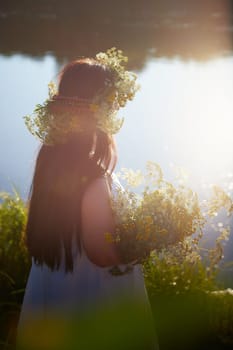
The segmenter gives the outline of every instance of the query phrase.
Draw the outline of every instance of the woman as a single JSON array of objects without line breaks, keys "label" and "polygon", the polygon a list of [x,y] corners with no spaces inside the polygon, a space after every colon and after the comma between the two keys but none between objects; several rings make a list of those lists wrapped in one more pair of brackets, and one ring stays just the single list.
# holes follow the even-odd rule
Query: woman
[{"label": "woman", "polygon": [[112,134],[120,129],[122,122],[116,118],[116,111],[133,97],[137,89],[135,75],[125,70],[122,63],[125,59],[121,52],[112,49],[104,53],[97,54],[95,59],[82,59],[69,63],[60,74],[58,92],[50,85],[49,99],[35,111],[34,121],[26,117],[27,127],[43,142],[37,158],[31,190],[26,236],[27,247],[32,258],[32,265],[27,284],[18,327],[18,348],[23,349],[119,349],[153,349],[157,348],[151,324],[150,313],[142,272],[138,265],[130,273],[115,277],[111,272],[111,268],[122,263],[117,248],[117,244],[106,239],[106,235],[110,234],[114,236],[115,223],[111,205],[111,196],[117,196],[117,190],[122,187],[113,173],[116,162],[116,149]]}]

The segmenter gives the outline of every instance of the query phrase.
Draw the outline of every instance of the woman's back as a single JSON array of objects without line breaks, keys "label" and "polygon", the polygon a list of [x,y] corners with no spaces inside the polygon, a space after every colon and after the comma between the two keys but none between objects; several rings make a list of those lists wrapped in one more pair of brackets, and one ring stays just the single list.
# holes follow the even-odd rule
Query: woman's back
[{"label": "woman's back", "polygon": [[[136,77],[124,68],[125,58],[121,52],[114,48],[93,58],[85,58],[68,63],[61,72],[57,92],[50,83],[49,98],[42,104],[35,107],[32,121],[27,115],[26,122],[29,130],[43,142],[37,158],[30,196],[28,218],[26,228],[26,241],[29,252],[32,257],[32,265],[26,289],[18,327],[18,342],[22,349],[82,349],[91,349],[95,337],[95,349],[112,349],[116,346],[127,349],[146,349],[146,344],[155,344],[150,339],[147,331],[150,327],[149,306],[141,268],[138,266],[125,275],[113,276],[108,270],[121,262],[116,242],[109,242],[106,238],[106,234],[114,234],[116,225],[110,202],[111,193],[116,196],[119,184],[115,178],[108,178],[115,168],[117,157],[113,134],[119,131],[122,125],[122,120],[116,117],[116,112],[132,98],[137,90]],[[122,338],[117,336],[122,328]]]},{"label": "woman's back", "polygon": [[[71,302],[73,293],[76,302],[80,303],[80,307],[84,305],[83,303],[90,298],[100,297],[100,293],[106,294],[111,282],[115,290],[118,289],[114,286],[117,284],[120,291],[123,287],[123,283],[130,283],[138,278],[141,273],[141,269],[136,267],[134,272],[121,276],[113,276],[110,271],[110,267],[114,265],[108,262],[106,267],[98,265],[94,262],[96,258],[91,256],[92,248],[88,247],[90,252],[87,254],[85,245],[83,242],[83,238],[81,235],[81,255],[75,241],[75,237],[73,237],[72,247],[73,263],[74,261],[73,272],[65,272],[65,266],[64,251],[63,249],[61,265],[58,270],[51,270],[45,263],[41,266],[34,263],[33,261],[25,297],[25,301],[31,299],[32,305],[35,299],[35,304],[40,303],[52,304],[56,305],[56,301],[69,304]],[[117,196],[117,192],[121,185],[115,176],[113,174],[112,189],[112,194],[115,198]],[[96,223],[90,212],[90,217],[85,218],[85,221],[93,221]],[[98,236],[103,235],[104,239],[104,232],[99,232]],[[106,245],[110,244],[106,238]],[[99,244],[99,249],[101,249],[101,245],[96,242],[94,243]],[[87,236],[90,232],[85,232]],[[144,283],[142,283],[143,288],[144,290]],[[105,177],[103,177],[103,181],[105,181]],[[101,198],[97,199],[101,202]],[[97,231],[99,227],[96,225]],[[81,297],[76,297],[78,295]]]},{"label": "woman's back", "polygon": [[[108,318],[104,327],[108,327],[119,315],[116,309],[121,313],[121,325],[127,326],[124,321],[127,319],[127,325],[129,328],[129,333],[135,330],[135,325],[132,323],[132,330],[126,315],[131,319],[130,323],[135,321],[135,316],[129,303],[134,303],[134,311],[138,310],[141,318],[141,326],[145,327],[147,322],[151,322],[148,298],[145,288],[141,266],[135,266],[132,272],[119,276],[112,275],[110,271],[110,266],[102,267],[95,264],[91,261],[86,253],[85,247],[81,238],[82,246],[82,251],[81,255],[74,239],[72,245],[72,252],[74,264],[72,272],[66,273],[65,268],[64,252],[60,269],[52,271],[47,265],[38,266],[33,261],[24,297],[18,329],[18,338],[23,340],[28,330],[28,326],[35,322],[37,329],[39,324],[47,324],[52,319],[62,320],[68,322],[73,319],[77,325],[87,317],[93,320],[93,316],[95,316],[96,327],[100,326],[99,322],[107,312]],[[113,178],[111,191],[113,196],[117,196],[117,192],[121,185],[113,174]],[[74,337],[78,341],[77,332]],[[127,308],[132,311],[130,316]],[[116,311],[108,313],[112,309]],[[124,269],[124,265],[119,266]],[[69,333],[71,329],[69,325]]]}]

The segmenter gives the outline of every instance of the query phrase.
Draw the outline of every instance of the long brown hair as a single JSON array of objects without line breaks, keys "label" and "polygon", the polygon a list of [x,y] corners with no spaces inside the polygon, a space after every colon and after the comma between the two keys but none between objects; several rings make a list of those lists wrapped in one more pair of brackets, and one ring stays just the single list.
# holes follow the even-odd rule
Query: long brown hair
[{"label": "long brown hair", "polygon": [[[26,241],[28,249],[36,264],[47,264],[52,270],[60,268],[62,257],[62,252],[64,252],[65,271],[73,271],[72,240],[74,236],[78,247],[81,254],[81,206],[82,196],[88,184],[96,178],[112,172],[116,163],[116,149],[112,136],[92,127],[84,133],[72,134],[65,143],[53,145],[42,145],[38,154],[30,194],[28,219],[26,229]],[[113,79],[110,70],[91,59],[82,59],[70,63],[61,71],[58,92],[62,96],[92,99],[104,87],[106,79]]]}]

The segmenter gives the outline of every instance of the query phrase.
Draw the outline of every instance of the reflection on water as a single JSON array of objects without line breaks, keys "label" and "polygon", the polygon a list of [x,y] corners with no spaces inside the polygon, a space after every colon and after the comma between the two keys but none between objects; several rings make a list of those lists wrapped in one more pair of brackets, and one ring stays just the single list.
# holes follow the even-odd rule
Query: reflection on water
[{"label": "reflection on water", "polygon": [[38,146],[38,142],[26,131],[22,116],[32,112],[36,103],[43,102],[47,96],[47,84],[49,79],[54,77],[56,69],[56,62],[54,58],[50,56],[45,56],[42,60],[33,59],[19,55],[14,55],[8,58],[0,56],[0,77],[1,75],[0,88],[1,101],[0,110],[1,121],[0,136],[0,190],[10,190],[13,182],[21,191],[23,196],[26,198],[31,178],[33,167],[33,163]]},{"label": "reflection on water", "polygon": [[[175,163],[187,169],[191,179],[191,183],[218,182],[223,175],[233,170],[233,160],[232,155],[233,143],[232,134],[233,128],[231,95],[233,95],[233,82],[231,78],[233,70],[233,58],[223,58],[205,63],[199,63],[191,62],[187,63],[177,60],[155,60],[150,62],[139,76],[142,88],[133,104],[129,106],[129,116],[125,123],[125,128],[119,136],[120,139],[125,131],[125,136],[131,134],[130,147],[132,153],[133,149],[132,144],[135,148],[135,158],[133,162],[130,153],[127,162],[139,167],[143,166],[141,159],[145,160],[146,158],[155,159],[166,169],[170,163]],[[138,158],[138,154],[143,155]]]},{"label": "reflection on water", "polygon": [[[232,132],[233,128],[231,95],[233,95],[233,83],[231,79],[233,71],[233,57],[216,59],[205,63],[185,62],[178,60],[167,60],[163,59],[151,60],[138,75],[141,88],[133,102],[128,104],[125,109],[119,112],[125,119],[124,127],[117,137],[119,152],[119,167],[123,166],[135,168],[143,168],[147,159],[155,160],[160,163],[167,175],[171,177],[171,164],[176,164],[186,169],[189,174],[190,182],[199,186],[203,183],[219,182],[223,176],[233,171],[233,162],[232,155],[233,143]],[[0,109],[2,116],[0,158],[1,165],[0,179],[2,188],[9,188],[9,180],[20,186],[24,193],[27,189],[30,178],[28,173],[33,167],[33,162],[38,144],[25,128],[22,116],[32,112],[36,103],[43,102],[47,95],[47,83],[52,79],[56,78],[59,68],[54,57],[46,55],[42,60],[30,59],[24,56],[14,55],[10,58],[0,57],[0,72],[2,79],[0,91],[3,98]]]},{"label": "reflection on water", "polygon": [[28,0],[22,3],[15,0],[10,0],[0,5],[0,31],[1,35],[0,50],[3,54],[21,53],[33,56],[41,56],[50,51],[60,63],[65,59],[69,60],[81,55],[92,55],[100,50],[104,50],[113,46],[120,46],[131,58],[131,67],[139,69],[144,66],[148,59],[162,57],[189,59],[203,60],[221,55],[226,55],[232,52],[232,12],[230,0],[195,0],[191,1],[181,0],[120,0],[116,1],[102,0],[88,2],[82,2],[74,0],[70,0],[68,5],[65,0],[49,0],[36,2]]}]

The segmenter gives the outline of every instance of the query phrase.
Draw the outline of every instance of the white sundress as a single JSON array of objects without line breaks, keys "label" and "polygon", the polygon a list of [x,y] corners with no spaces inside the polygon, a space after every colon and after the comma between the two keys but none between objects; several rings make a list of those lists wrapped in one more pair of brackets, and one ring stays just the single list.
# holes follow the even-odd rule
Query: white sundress
[{"label": "white sundress", "polygon": [[[35,264],[33,260],[26,287],[17,330],[17,349],[52,349],[56,350],[65,349],[86,350],[93,349],[110,350],[119,348],[117,338],[122,337],[121,349],[143,349],[158,349],[158,345],[151,315],[150,305],[145,287],[143,273],[140,265],[134,266],[133,270],[125,275],[113,276],[109,271],[109,267],[104,268],[93,264],[88,258],[83,248],[81,256],[73,243],[74,268],[72,273],[65,273],[63,261],[59,270],[53,271],[46,265],[39,266]],[[106,327],[109,339],[106,344],[102,336],[95,335],[92,341],[93,327],[102,329]],[[118,189],[123,188],[114,174],[112,180],[112,196],[117,196]],[[116,329],[116,324],[125,328],[131,325],[128,336],[122,331],[119,336]],[[145,338],[150,338],[145,346],[140,345],[139,335],[141,331],[143,339],[145,330]],[[135,339],[135,345],[130,336],[133,332]],[[134,302],[128,310],[128,305],[130,301]],[[103,313],[98,320],[98,315],[103,309]],[[67,321],[72,320],[72,328]],[[49,334],[42,339],[47,330]],[[38,336],[41,340],[41,347],[38,341]],[[66,344],[68,336],[70,344]],[[150,326],[153,331],[148,333]],[[92,331],[89,336],[89,327]],[[128,338],[129,344],[124,340]],[[33,342],[38,347],[33,347]],[[126,268],[122,264],[120,268]],[[91,322],[95,319],[95,325]],[[139,318],[140,324],[136,322]],[[132,318],[129,317],[132,311]],[[95,340],[95,347],[92,345]]]}]

